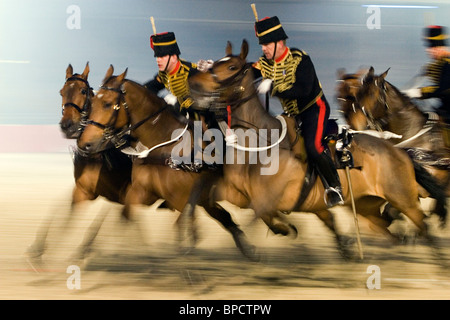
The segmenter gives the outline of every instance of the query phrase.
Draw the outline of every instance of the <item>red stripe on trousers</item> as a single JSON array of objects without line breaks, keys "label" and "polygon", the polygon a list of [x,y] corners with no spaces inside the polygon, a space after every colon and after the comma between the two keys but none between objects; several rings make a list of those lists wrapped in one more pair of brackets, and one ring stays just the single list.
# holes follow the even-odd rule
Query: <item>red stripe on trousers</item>
[{"label": "red stripe on trousers", "polygon": [[317,101],[317,104],[319,108],[319,112],[317,128],[315,138],[315,147],[318,153],[320,154],[324,151],[324,147],[322,143],[322,141],[324,130],[324,122],[326,111],[326,106],[324,102],[320,97]]}]

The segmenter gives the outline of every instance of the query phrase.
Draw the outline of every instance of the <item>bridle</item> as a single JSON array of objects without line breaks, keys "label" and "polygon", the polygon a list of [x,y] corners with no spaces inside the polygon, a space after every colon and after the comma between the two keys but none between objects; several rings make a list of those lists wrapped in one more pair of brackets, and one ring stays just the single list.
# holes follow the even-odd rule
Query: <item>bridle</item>
[{"label": "bridle", "polygon": [[[217,61],[216,61],[208,71],[211,75],[213,79],[219,86],[216,92],[196,92],[198,95],[212,99],[208,110],[213,113],[218,121],[219,126],[225,137],[227,144],[239,150],[253,152],[258,152],[270,149],[280,144],[285,137],[287,130],[287,126],[283,117],[276,117],[280,122],[283,129],[280,138],[276,142],[269,146],[252,148],[242,146],[237,143],[236,136],[232,135],[230,131],[231,127],[231,115],[233,110],[257,96],[257,92],[254,86],[251,86],[252,92],[243,98],[242,96],[246,89],[242,83],[245,77],[251,68],[251,64],[245,62],[239,70],[227,78],[223,79],[219,79],[218,75],[214,71],[218,64],[228,61],[233,56],[229,55]],[[257,126],[241,119],[235,119],[245,124],[252,128],[257,128]],[[223,93],[229,93],[224,100]]]},{"label": "bridle", "polygon": [[[367,125],[370,129],[378,131],[384,131],[383,128],[385,121],[383,118],[379,119],[375,118],[370,110],[367,110],[367,108],[359,103],[358,94],[355,96],[346,96],[345,98],[339,97],[338,100],[348,103],[351,102],[351,104],[353,113],[357,113],[358,109],[362,112],[367,122]],[[387,100],[387,89],[386,84],[383,80],[381,87],[377,79],[374,79],[374,84],[376,88],[378,88],[379,93],[377,99],[377,103],[383,106],[386,111],[390,110]],[[359,95],[361,94],[360,88]],[[339,81],[344,81],[343,79]]]},{"label": "bridle", "polygon": [[[86,120],[86,125],[93,125],[103,130],[102,142],[110,142],[115,145],[116,148],[120,148],[129,143],[131,131],[136,129],[147,121],[163,112],[169,105],[165,104],[159,109],[133,125],[131,125],[131,118],[126,100],[126,91],[123,87],[123,84],[118,88],[106,86],[106,83],[113,77],[111,77],[99,88],[104,90],[116,92],[118,94],[116,102],[113,106],[113,111],[108,121],[104,124],[98,122],[91,119]],[[126,124],[120,128],[116,128],[116,123],[118,119],[119,113],[122,107],[125,110],[127,118]]]},{"label": "bridle", "polygon": [[78,111],[80,113],[81,119],[81,125],[82,127],[85,120],[86,120],[90,109],[90,103],[91,105],[90,97],[92,93],[93,89],[90,86],[87,80],[84,79],[76,76],[72,76],[66,79],[66,83],[72,81],[80,81],[84,83],[86,87],[85,86],[86,93],[81,92],[86,95],[86,98],[84,103],[82,107],[81,107],[76,104],[72,102],[68,102],[62,105],[62,113],[64,113],[66,107],[71,107]]}]

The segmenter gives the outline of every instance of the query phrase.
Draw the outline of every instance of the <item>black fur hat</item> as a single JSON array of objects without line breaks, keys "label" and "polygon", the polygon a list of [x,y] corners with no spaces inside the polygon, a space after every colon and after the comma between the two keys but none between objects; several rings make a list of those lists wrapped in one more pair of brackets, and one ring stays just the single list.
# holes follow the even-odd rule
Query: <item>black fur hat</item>
[{"label": "black fur hat", "polygon": [[180,55],[180,51],[176,40],[174,32],[166,32],[164,33],[155,34],[150,37],[150,45],[154,52],[154,57],[161,57],[167,55]]},{"label": "black fur hat", "polygon": [[446,46],[446,41],[445,41],[448,37],[448,35],[446,35],[445,28],[441,26],[429,26],[425,28],[424,32],[425,36],[424,37],[427,43],[427,46],[430,47],[442,46]]},{"label": "black fur hat", "polygon": [[264,44],[274,42],[276,42],[280,40],[284,40],[288,38],[277,16],[275,16],[270,18],[268,17],[255,22],[255,29],[256,35],[259,39],[259,44]]}]

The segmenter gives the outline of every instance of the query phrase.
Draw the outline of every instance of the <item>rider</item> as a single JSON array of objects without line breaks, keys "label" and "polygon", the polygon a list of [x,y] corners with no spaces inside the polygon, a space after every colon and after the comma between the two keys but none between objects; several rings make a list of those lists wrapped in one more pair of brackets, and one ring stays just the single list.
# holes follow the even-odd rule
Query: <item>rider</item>
[{"label": "rider", "polygon": [[157,75],[151,80],[145,83],[144,86],[151,91],[157,94],[163,89],[167,89],[170,93],[165,98],[166,102],[172,105],[178,105],[181,111],[187,111],[189,107],[194,103],[191,97],[188,82],[188,78],[198,72],[197,64],[180,59],[180,50],[173,32],[163,32],[165,33],[153,34],[150,38],[150,45],[154,52],[159,71]]},{"label": "rider", "polygon": [[446,40],[448,37],[443,26],[434,26],[429,26],[424,29],[427,52],[432,60],[431,62],[424,67],[424,74],[429,78],[433,85],[424,87],[417,89],[411,89],[406,92],[405,93],[412,98],[429,99],[427,98],[440,98],[441,104],[437,110],[437,112],[445,123],[450,124],[450,52],[446,46]]},{"label": "rider", "polygon": [[270,91],[271,95],[279,98],[285,113],[289,116],[295,117],[300,126],[305,143],[306,151],[310,162],[315,164],[325,188],[325,201],[328,206],[332,206],[344,203],[340,179],[324,138],[325,130],[331,109],[326,99],[309,55],[300,49],[286,47],[287,36],[278,18],[274,16],[256,21],[255,26],[256,35],[262,48],[263,53],[258,62],[254,63],[255,78],[262,77],[264,79],[258,89],[260,93]]}]

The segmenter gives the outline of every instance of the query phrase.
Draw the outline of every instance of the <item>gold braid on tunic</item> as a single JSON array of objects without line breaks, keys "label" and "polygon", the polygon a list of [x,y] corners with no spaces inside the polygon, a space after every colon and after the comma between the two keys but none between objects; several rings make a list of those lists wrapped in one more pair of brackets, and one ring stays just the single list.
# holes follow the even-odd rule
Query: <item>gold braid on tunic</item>
[{"label": "gold braid on tunic", "polygon": [[[291,89],[296,80],[296,71],[298,66],[302,60],[302,56],[306,54],[302,51],[294,49],[290,51],[287,57],[283,61],[276,63],[272,60],[268,60],[263,57],[259,58],[259,66],[261,69],[261,73],[264,78],[273,80],[273,84],[272,97],[276,91],[281,92]],[[292,115],[299,114],[300,112],[297,99],[280,99],[281,104],[285,112]]]},{"label": "gold braid on tunic", "polygon": [[[181,61],[178,71],[173,74],[169,74],[165,72],[160,71],[158,75],[160,79],[161,83],[163,83],[167,90],[168,90],[175,96],[176,96],[180,105],[180,108],[188,108],[193,104],[193,100],[190,97],[190,92],[188,84],[188,79],[189,73],[191,68],[185,64]],[[196,64],[192,63],[192,68],[196,68]]]}]

